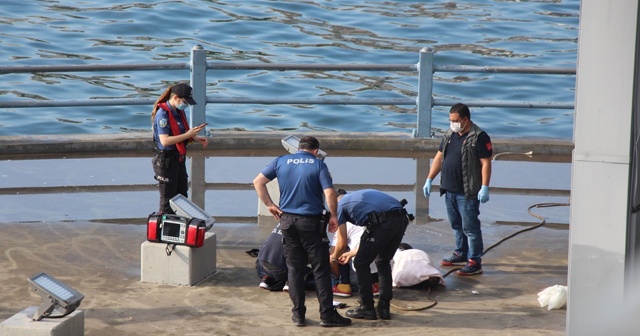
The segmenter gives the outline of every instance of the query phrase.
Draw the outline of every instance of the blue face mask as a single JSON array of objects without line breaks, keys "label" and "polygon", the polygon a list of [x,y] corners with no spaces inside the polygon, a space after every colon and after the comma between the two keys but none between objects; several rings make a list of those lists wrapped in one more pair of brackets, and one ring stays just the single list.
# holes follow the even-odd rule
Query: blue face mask
[{"label": "blue face mask", "polygon": [[189,104],[183,101],[184,102],[182,102],[175,107],[180,110],[184,110],[189,107]]}]

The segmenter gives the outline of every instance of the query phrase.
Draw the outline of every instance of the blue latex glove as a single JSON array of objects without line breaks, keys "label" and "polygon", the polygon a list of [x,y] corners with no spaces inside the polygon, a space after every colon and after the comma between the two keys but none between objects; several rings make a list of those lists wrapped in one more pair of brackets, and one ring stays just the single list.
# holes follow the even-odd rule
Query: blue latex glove
[{"label": "blue latex glove", "polygon": [[427,179],[423,187],[423,192],[425,197],[428,198],[430,195],[430,191],[432,183],[432,179]]},{"label": "blue latex glove", "polygon": [[489,201],[489,187],[484,185],[483,185],[480,190],[478,194],[478,199],[481,203],[485,203]]}]

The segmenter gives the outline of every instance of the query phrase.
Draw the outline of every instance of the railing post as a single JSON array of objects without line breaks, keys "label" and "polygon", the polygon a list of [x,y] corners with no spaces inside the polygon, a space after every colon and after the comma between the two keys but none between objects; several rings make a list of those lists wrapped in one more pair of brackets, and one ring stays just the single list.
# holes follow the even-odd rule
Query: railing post
[{"label": "railing post", "polygon": [[427,47],[421,48],[418,66],[419,78],[419,82],[417,102],[417,126],[413,133],[414,138],[426,138],[431,136],[431,116],[433,103],[432,92],[433,91],[434,53],[432,49]]},{"label": "railing post", "polygon": [[[190,121],[192,126],[201,124],[206,122],[206,73],[207,69],[206,58],[206,52],[201,45],[195,45],[191,50],[190,79],[191,85],[193,89],[193,97],[198,104],[190,107]],[[205,193],[206,189],[205,172],[205,156],[193,156],[189,162],[189,175],[191,179],[190,198],[193,203],[205,210]],[[208,135],[206,128],[199,135]]]},{"label": "railing post", "polygon": [[[191,51],[191,61],[190,68],[191,72],[190,77],[191,86],[193,89],[193,95],[194,99],[198,104],[190,107],[190,121],[192,126],[201,124],[206,122],[206,73],[207,69],[206,58],[206,52],[201,45],[195,45]],[[208,133],[205,128],[199,135],[207,135]]]}]

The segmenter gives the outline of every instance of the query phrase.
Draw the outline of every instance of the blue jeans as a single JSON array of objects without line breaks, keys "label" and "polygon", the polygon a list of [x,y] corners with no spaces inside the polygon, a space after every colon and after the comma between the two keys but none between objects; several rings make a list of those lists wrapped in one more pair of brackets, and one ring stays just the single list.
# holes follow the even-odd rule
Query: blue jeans
[{"label": "blue jeans", "polygon": [[461,255],[466,255],[468,259],[471,259],[480,264],[483,251],[483,242],[481,230],[481,223],[479,219],[479,207],[480,203],[478,199],[466,199],[464,194],[446,192],[445,197],[445,201],[448,217],[454,232],[455,245],[456,247],[455,252]]}]

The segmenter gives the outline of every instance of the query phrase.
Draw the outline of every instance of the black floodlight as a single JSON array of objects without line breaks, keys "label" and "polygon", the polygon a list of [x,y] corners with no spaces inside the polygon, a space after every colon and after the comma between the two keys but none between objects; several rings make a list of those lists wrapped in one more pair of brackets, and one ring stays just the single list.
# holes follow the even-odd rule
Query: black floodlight
[{"label": "black floodlight", "polygon": [[205,221],[206,228],[205,230],[207,231],[213,226],[216,221],[213,217],[209,215],[203,210],[182,195],[179,194],[170,199],[170,207],[175,211],[176,215],[189,218],[196,218]]},{"label": "black floodlight", "polygon": [[[295,136],[287,136],[281,140],[281,142],[283,146],[289,153],[293,154],[297,152],[299,145],[299,143],[300,139]],[[321,150],[318,150],[317,158],[321,160],[325,160],[324,159],[327,155],[327,153]]]},{"label": "black floodlight", "polygon": [[[32,319],[38,321],[46,317],[63,317],[73,312],[80,304],[84,297],[83,295],[55,278],[44,273],[40,273],[28,279],[29,286],[38,294],[42,297],[43,303],[34,313]],[[54,309],[63,315],[50,316]]]}]

